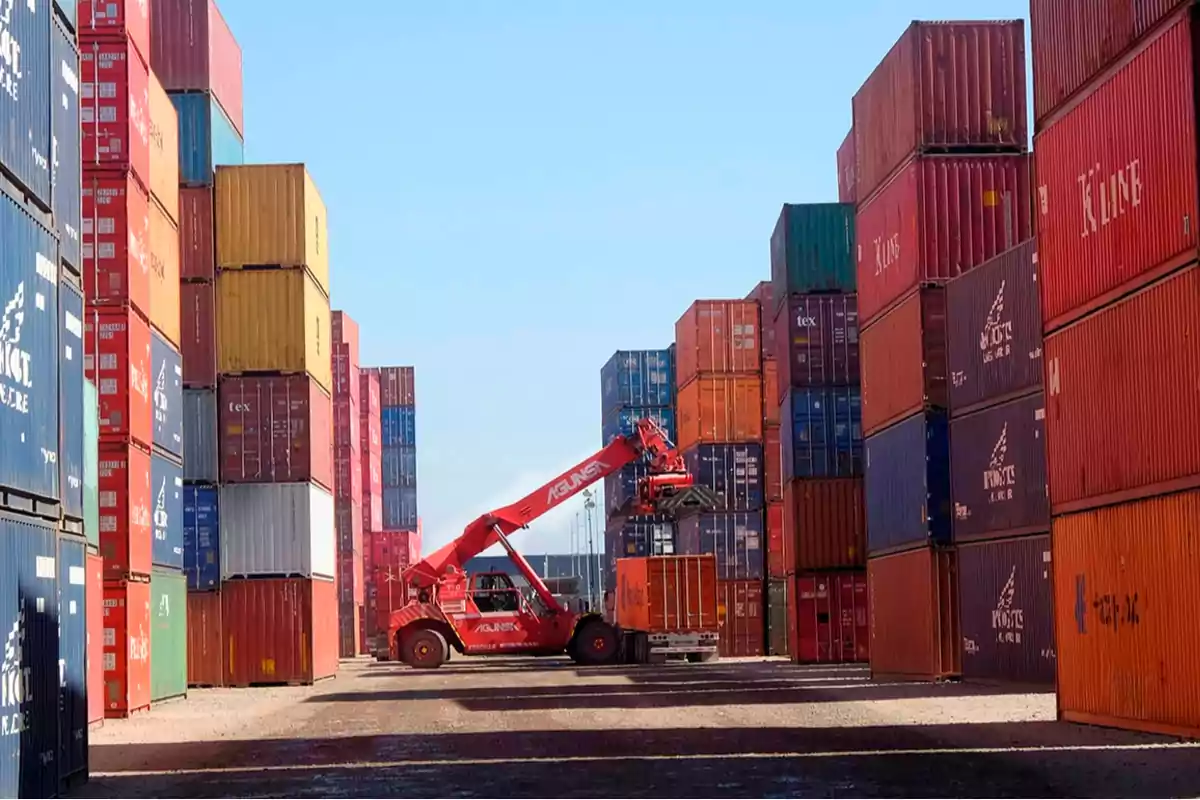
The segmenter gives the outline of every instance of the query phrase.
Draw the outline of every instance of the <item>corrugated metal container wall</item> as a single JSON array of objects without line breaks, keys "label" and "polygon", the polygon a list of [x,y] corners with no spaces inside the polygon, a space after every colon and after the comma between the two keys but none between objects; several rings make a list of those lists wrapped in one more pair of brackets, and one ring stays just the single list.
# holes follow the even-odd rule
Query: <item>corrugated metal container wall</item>
[{"label": "corrugated metal container wall", "polygon": [[151,50],[150,3],[139,0],[78,0],[77,5],[78,32],[81,39],[97,37],[113,40],[128,39],[134,43],[141,59],[148,63]]},{"label": "corrugated metal container wall", "polygon": [[642,557],[656,555],[672,555],[675,551],[676,532],[674,523],[667,518],[649,517],[630,517],[608,526],[605,533],[605,551],[611,558]]},{"label": "corrugated metal container wall", "polygon": [[962,638],[962,669],[964,678],[1019,683],[1053,685],[1055,680],[1055,643],[1052,608],[1051,543],[1048,535],[960,546],[958,552]]},{"label": "corrugated metal container wall", "polygon": [[217,385],[217,361],[215,284],[211,282],[181,284],[181,346],[184,386],[211,389]]},{"label": "corrugated metal container wall", "polygon": [[211,187],[180,187],[179,195],[180,276],[182,280],[215,280],[215,247],[213,225],[213,196]]},{"label": "corrugated metal container wall", "polygon": [[[74,273],[80,274],[81,265],[82,199],[81,195],[82,173],[82,132],[80,120],[80,59],[74,36],[56,17],[52,45],[52,154],[53,212],[56,230],[59,238],[60,257]],[[75,11],[74,1],[68,0],[71,14]]]},{"label": "corrugated metal container wall", "polygon": [[101,309],[92,307],[85,316],[85,376],[96,384],[99,394],[100,436],[115,440],[133,440],[147,447],[152,446],[154,421],[150,384],[152,364],[152,332],[143,318],[131,309]]},{"label": "corrugated metal container wall", "polygon": [[222,597],[219,591],[189,592],[187,598],[187,682],[189,687],[221,687],[224,682],[224,641],[222,621]]},{"label": "corrugated metal container wall", "polygon": [[788,575],[792,570],[790,565],[784,561],[785,547],[783,541],[785,526],[785,508],[783,502],[772,502],[767,505],[765,516],[765,528],[767,545],[766,566],[768,578],[782,578]]},{"label": "corrugated metal container wall", "polygon": [[218,589],[221,581],[219,492],[216,486],[199,486],[190,484],[183,487],[184,570],[189,591],[208,591]]},{"label": "corrugated metal container wall", "polygon": [[849,477],[863,474],[862,453],[861,394],[858,388],[847,387],[830,389],[794,389],[784,399],[781,412],[789,421],[790,435],[781,435],[783,481],[801,477]]},{"label": "corrugated metal container wall", "polygon": [[57,762],[60,781],[86,770],[88,766],[88,687],[87,654],[88,649],[86,544],[83,540],[59,536],[58,540],[57,565],[58,594],[57,609],[59,630],[57,659],[60,673],[58,709],[59,713]]},{"label": "corrugated metal container wall", "polygon": [[226,583],[222,588],[225,649],[228,654],[225,667],[226,686],[248,686],[258,684],[306,684],[336,674],[338,665],[338,630],[336,592],[333,581],[291,578],[285,579],[238,580]]},{"label": "corrugated metal container wall", "polygon": [[835,573],[796,576],[793,586],[794,624],[790,640],[794,640],[792,656],[797,663],[844,663],[867,662],[870,657],[870,637],[868,580],[865,572]]},{"label": "corrugated metal container wall", "polygon": [[332,379],[330,314],[328,301],[306,270],[280,269],[227,271],[219,273],[217,284],[217,317],[218,369],[224,374],[260,371],[275,372],[309,372],[327,392],[331,388]]},{"label": "corrugated metal container wall", "polygon": [[1030,183],[1030,157],[1026,155],[974,155],[966,156],[923,156],[912,159],[871,201],[858,207],[857,277],[860,324],[864,329],[880,314],[921,283],[943,283],[979,265],[1032,236],[1033,228]]},{"label": "corrugated metal container wall", "polygon": [[200,389],[188,389],[183,392],[184,445],[183,474],[185,480],[208,483],[216,483],[219,477],[218,464],[218,430],[217,395],[214,390]]},{"label": "corrugated metal container wall", "polygon": [[779,426],[781,419],[781,410],[776,400],[779,394],[779,369],[777,360],[773,358],[764,358],[762,372],[763,380],[764,426]]},{"label": "corrugated metal container wall", "polygon": [[182,468],[156,452],[151,459],[151,494],[153,499],[152,526],[153,530],[152,561],[154,565],[183,569],[185,561],[184,555],[183,486]]},{"label": "corrugated metal container wall", "polygon": [[707,373],[756,373],[761,371],[761,328],[758,304],[752,301],[738,300],[697,300],[675,324],[676,356],[676,382],[678,387],[682,387],[700,375]]},{"label": "corrugated metal container wall", "polygon": [[670,406],[674,400],[675,379],[670,349],[650,350],[617,351],[601,368],[602,400],[602,414],[606,414],[626,406]]},{"label": "corrugated metal container wall", "polygon": [[58,458],[60,475],[59,482],[64,515],[72,519],[84,520],[84,481],[86,450],[86,399],[85,394],[83,326],[84,300],[78,288],[66,281],[59,281],[59,306],[60,322],[58,334],[59,366],[58,396],[59,434]]},{"label": "corrugated metal container wall", "polygon": [[186,577],[180,572],[156,568],[151,575],[151,623],[150,636],[151,702],[187,695],[187,654],[188,634]]},{"label": "corrugated metal container wall", "polygon": [[718,376],[697,378],[679,390],[676,408],[677,446],[683,450],[701,442],[723,443],[761,441],[763,428],[762,397],[762,382],[760,377],[740,377]]},{"label": "corrugated metal container wall", "polygon": [[718,580],[719,653],[724,657],[757,657],[765,654],[765,631],[763,585],[761,580]]},{"label": "corrugated metal container wall", "polygon": [[[660,407],[622,407],[608,414],[604,419],[602,425],[602,436],[605,446],[618,436],[636,437],[636,425],[642,418],[648,418],[658,423],[664,430],[669,438],[675,441],[677,434],[677,423],[675,409],[669,405]],[[384,433],[384,445],[388,445],[386,433]],[[383,414],[387,414],[388,410],[385,406]]]},{"label": "corrugated metal container wall", "polygon": [[766,611],[767,645],[767,655],[778,656],[787,654],[790,646],[787,616],[788,587],[789,581],[779,580],[770,580],[767,584]]},{"label": "corrugated metal container wall", "polygon": [[770,239],[770,258],[774,303],[772,318],[790,294],[816,292],[854,292],[856,284],[854,250],[856,233],[855,206],[846,203],[826,204],[784,204]]},{"label": "corrugated metal container wall", "polygon": [[700,444],[682,453],[686,464],[696,483],[712,489],[724,501],[718,510],[739,511],[753,511],[763,509],[765,502],[763,488],[763,457],[762,446],[758,444]]},{"label": "corrugated metal container wall", "polygon": [[103,169],[131,169],[142,188],[148,192],[150,171],[149,114],[149,71],[132,44],[123,39],[112,40],[90,39],[81,49],[81,113],[83,153],[83,166],[91,165]]},{"label": "corrugated metal container wall", "polygon": [[958,613],[959,580],[956,553],[951,550],[940,550],[924,547],[913,551],[870,560],[868,564],[869,606],[871,639],[870,652],[872,678],[928,680],[955,676],[961,673],[960,627]]},{"label": "corrugated metal container wall", "polygon": [[[1195,78],[1196,70],[1191,19],[1186,15],[1035,140],[1039,189],[1038,240],[1042,287],[1042,314],[1046,331],[1052,330],[1173,268],[1197,257],[1197,234],[1193,222],[1198,217]],[[1107,132],[1102,138],[1093,134],[1100,128]]]},{"label": "corrugated metal container wall", "polygon": [[1061,718],[1067,721],[1121,727],[1192,737],[1200,736],[1200,617],[1190,611],[1200,572],[1200,549],[1196,548],[1195,531],[1200,525],[1200,492],[1190,491],[1055,518],[1052,532],[1058,664],[1057,675],[1058,705]]},{"label": "corrugated metal container wall", "polygon": [[857,157],[855,133],[853,125],[835,154],[838,173],[838,181],[839,203],[850,204],[857,204]]},{"label": "corrugated metal container wall", "polygon": [[182,361],[180,353],[155,331],[152,335],[151,354],[152,358],[153,402],[154,424],[152,437],[154,446],[178,458],[183,455],[184,420],[183,416]]},{"label": "corrugated metal container wall", "polygon": [[692,555],[713,554],[717,557],[718,578],[722,580],[762,580],[765,576],[765,561],[763,548],[765,544],[764,518],[762,512],[725,512],[693,515],[679,520],[676,553]]},{"label": "corrugated metal container wall", "polygon": [[104,718],[105,692],[103,646],[105,623],[104,617],[105,612],[103,576],[103,560],[100,556],[89,553],[86,557],[86,594],[87,662],[86,666],[87,678],[87,719],[89,723],[101,722]]},{"label": "corrugated metal container wall", "polygon": [[777,502],[783,499],[784,484],[782,459],[781,428],[777,425],[765,425],[763,433],[764,451],[764,463],[765,495],[768,502]]},{"label": "corrugated metal container wall", "polygon": [[862,337],[862,413],[864,432],[870,435],[925,408],[945,409],[948,405],[945,289],[940,287],[928,287],[915,292],[864,331]]},{"label": "corrugated metal container wall", "polygon": [[959,543],[975,538],[1019,535],[1050,530],[1050,509],[1046,478],[1045,415],[1044,394],[1038,394],[990,407],[976,413],[955,419],[950,423],[950,446],[951,486],[954,515],[953,528],[954,542]]},{"label": "corrugated metal container wall", "polygon": [[951,537],[951,513],[948,428],[945,414],[941,411],[916,415],[866,440],[865,499],[869,553],[874,554],[896,549],[948,543]]},{"label": "corrugated metal container wall", "polygon": [[155,0],[149,61],[167,89],[174,91],[205,91],[213,94],[228,113],[238,133],[243,132],[243,62],[241,49],[213,0],[198,3],[193,0]]},{"label": "corrugated metal container wall", "polygon": [[209,93],[171,94],[179,122],[180,181],[185,184],[212,185],[215,169],[220,166],[236,166],[244,164],[244,142],[225,112]]},{"label": "corrugated metal container wall", "polygon": [[148,85],[149,161],[148,189],[172,222],[176,224],[179,220],[179,128],[177,112],[154,71],[150,72]]},{"label": "corrugated metal container wall", "polygon": [[90,172],[83,179],[82,265],[85,289],[90,304],[118,305],[128,301],[144,312],[150,301],[150,242],[149,197],[130,175],[113,176]]},{"label": "corrugated metal container wall", "polygon": [[1043,356],[1036,243],[1030,240],[950,282],[946,288],[945,302],[947,339],[946,348],[949,405],[954,416],[977,409],[982,405],[1013,397],[1041,387],[1043,377]]},{"label": "corrugated metal container wall", "polygon": [[[382,486],[390,488],[395,487],[415,487],[417,480],[416,447],[387,447],[382,450],[380,462],[382,473]],[[350,463],[354,456],[346,457],[346,475],[351,476]],[[347,491],[353,491],[354,486],[348,482],[346,487]],[[361,459],[358,460],[360,467],[358,473],[361,477]],[[362,489],[360,485],[359,490],[360,497]]]},{"label": "corrugated metal container wall", "polygon": [[851,294],[793,295],[788,298],[786,312],[782,305],[774,324],[779,353],[779,378],[777,392],[767,397],[777,403],[781,403],[788,389],[827,386],[857,385],[860,380],[859,333],[856,295]]},{"label": "corrugated metal container wall", "polygon": [[219,392],[219,424],[221,448],[221,482],[262,482],[281,483],[314,481],[326,489],[333,489],[332,440],[332,403],[329,395],[313,380],[306,375],[221,377]]},{"label": "corrugated metal container wall", "polygon": [[379,384],[379,401],[382,406],[415,406],[415,370],[412,366],[403,367],[384,367],[373,371],[377,375]]},{"label": "corrugated metal container wall", "polygon": [[711,556],[659,556],[639,558],[622,558],[617,561],[616,575],[614,620],[624,628],[652,633],[715,631],[718,627],[717,571],[715,558]]},{"label": "corrugated metal container wall", "polygon": [[99,482],[99,442],[98,397],[94,384],[85,380],[84,387],[84,450],[83,473],[83,513],[84,531],[88,544],[94,548],[98,548],[100,539]]},{"label": "corrugated metal container wall", "polygon": [[411,529],[416,527],[418,515],[417,508],[417,491],[415,487],[385,487],[382,491],[382,517],[384,529]]},{"label": "corrugated metal container wall", "polygon": [[105,717],[110,718],[122,718],[149,707],[151,700],[150,644],[151,614],[151,594],[149,581],[129,582],[123,581],[119,583],[106,582],[104,586],[104,626],[103,647],[105,694]]},{"label": "corrugated metal container wall", "polygon": [[222,580],[260,575],[269,576],[313,576],[332,577],[336,568],[333,499],[330,493],[310,483],[222,485],[220,489],[220,554],[222,566]]},{"label": "corrugated metal container wall", "polygon": [[381,442],[383,447],[404,446],[416,446],[415,406],[388,406],[384,405],[381,410]]},{"label": "corrugated metal container wall", "polygon": [[[762,353],[763,360],[776,358],[775,343],[775,327],[772,323],[775,313],[776,305],[774,301],[773,285],[768,279],[758,283],[745,299],[759,304],[761,329]],[[666,351],[673,356],[674,352],[674,346]]]},{"label": "corrugated metal container wall", "polygon": [[1194,387],[1200,384],[1200,351],[1192,344],[1200,339],[1200,323],[1195,315],[1196,298],[1200,296],[1200,268],[1193,267],[1047,338],[1047,442],[1049,482],[1053,513],[1058,514],[1115,501],[1193,486],[1200,482],[1200,421],[1195,412]]},{"label": "corrugated metal container wall", "polygon": [[180,341],[181,314],[180,305],[181,298],[180,285],[180,247],[177,227],[155,202],[149,205],[150,255],[150,303],[148,316],[153,326],[159,331],[174,345]]},{"label": "corrugated metal container wall", "polygon": [[862,478],[803,480],[790,482],[785,486],[783,556],[788,572],[833,569],[861,568],[866,562],[866,526]]},{"label": "corrugated metal container wall", "polygon": [[39,14],[36,5],[27,3],[14,4],[6,7],[5,22],[6,41],[10,43],[11,52],[6,52],[5,91],[0,94],[0,117],[5,123],[0,139],[0,166],[30,193],[44,209],[49,210],[52,204],[51,176],[49,166],[52,155],[51,99],[53,82],[52,77],[51,16],[44,7]]},{"label": "corrugated metal container wall", "polygon": [[120,579],[129,573],[148,575],[151,569],[153,535],[152,531],[151,458],[147,452],[135,446],[101,443],[99,447],[99,470],[100,552],[105,562],[105,579]]}]

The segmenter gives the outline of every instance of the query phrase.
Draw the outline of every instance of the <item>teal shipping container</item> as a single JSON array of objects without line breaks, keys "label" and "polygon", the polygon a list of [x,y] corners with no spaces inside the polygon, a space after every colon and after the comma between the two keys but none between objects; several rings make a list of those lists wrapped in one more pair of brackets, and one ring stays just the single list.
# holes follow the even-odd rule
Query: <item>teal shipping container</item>
[{"label": "teal shipping container", "polygon": [[790,294],[828,292],[854,293],[856,282],[855,236],[855,206],[847,203],[825,203],[821,204],[784,204],[770,240],[770,259],[774,306],[770,313],[771,320]]},{"label": "teal shipping container", "polygon": [[181,184],[192,186],[207,186],[213,184],[215,167],[223,165],[242,165],[244,161],[244,143],[226,114],[208,92],[170,93],[178,118],[179,140],[179,178]]},{"label": "teal shipping container", "polygon": [[99,426],[97,389],[89,379],[84,381],[84,429],[83,496],[83,513],[84,533],[89,545],[98,548],[100,540],[99,533],[99,513],[98,462]]}]

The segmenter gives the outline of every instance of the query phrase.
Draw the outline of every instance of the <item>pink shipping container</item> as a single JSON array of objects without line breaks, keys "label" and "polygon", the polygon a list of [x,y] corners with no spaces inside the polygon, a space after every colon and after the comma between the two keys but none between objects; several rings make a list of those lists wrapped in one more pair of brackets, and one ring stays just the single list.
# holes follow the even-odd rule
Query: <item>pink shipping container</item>
[{"label": "pink shipping container", "polygon": [[1194,95],[1196,67],[1191,16],[1186,14],[1160,36],[1146,44],[1128,63],[1035,139],[1039,193],[1038,246],[1042,288],[1042,314],[1046,332],[1054,330],[1196,258],[1198,206],[1196,105]]},{"label": "pink shipping container", "polygon": [[357,448],[338,446],[335,450],[335,499],[361,503],[364,486],[362,476],[362,459]]},{"label": "pink shipping container", "polygon": [[359,425],[362,486],[362,499],[364,527],[367,532],[381,529],[383,524],[382,511],[381,407],[380,376],[378,370],[361,370],[360,375],[360,421]]},{"label": "pink shipping container", "polygon": [[761,329],[759,304],[753,301],[737,300],[698,300],[692,304],[675,325],[676,355],[676,386],[682,387],[703,373],[744,374],[761,372]]},{"label": "pink shipping container", "polygon": [[373,370],[378,376],[381,405],[390,407],[415,405],[415,380],[413,367],[384,367]]},{"label": "pink shipping container", "polygon": [[127,38],[134,44],[142,61],[148,65],[151,51],[150,0],[76,0],[78,38],[82,41],[93,40],[97,38],[112,40]]},{"label": "pink shipping container", "polygon": [[909,295],[907,299],[876,320],[862,334],[861,344],[862,418],[863,434],[868,436],[925,408],[946,408],[948,403],[945,288],[927,287]]},{"label": "pink shipping container", "polygon": [[338,667],[338,609],[334,581],[320,579],[291,578],[287,579],[244,579],[225,581],[221,587],[225,666],[225,685],[236,687],[279,684],[309,684],[336,674]]},{"label": "pink shipping container", "polygon": [[333,403],[334,447],[353,451],[355,459],[359,456],[361,435],[360,431],[361,417],[356,405],[348,398],[335,396]]},{"label": "pink shipping container", "polygon": [[151,18],[152,29],[150,54],[150,63],[167,91],[211,91],[229,117],[238,133],[243,135],[243,70],[241,50],[215,2],[196,0],[154,0],[154,12]]},{"label": "pink shipping container", "polygon": [[215,281],[215,261],[213,192],[212,187],[181,187],[179,191],[179,227],[181,270],[181,280]]},{"label": "pink shipping container", "polygon": [[836,152],[838,179],[839,202],[853,204],[857,202],[857,177],[856,172],[857,153],[855,143],[855,132],[853,126]]},{"label": "pink shipping container", "polygon": [[345,400],[352,408],[357,416],[361,398],[361,384],[357,350],[356,345],[335,342],[333,346],[332,358],[333,396],[337,399]]},{"label": "pink shipping container", "polygon": [[913,152],[999,148],[1022,152],[1028,145],[1024,24],[1022,20],[1004,21],[938,22],[912,22],[853,98],[853,127],[858,166],[858,200],[864,203]]},{"label": "pink shipping container", "polygon": [[212,281],[200,283],[192,282],[181,284],[180,291],[181,304],[180,315],[181,322],[180,347],[183,359],[183,383],[186,388],[215,388],[217,384],[217,353],[215,327],[215,285]]}]

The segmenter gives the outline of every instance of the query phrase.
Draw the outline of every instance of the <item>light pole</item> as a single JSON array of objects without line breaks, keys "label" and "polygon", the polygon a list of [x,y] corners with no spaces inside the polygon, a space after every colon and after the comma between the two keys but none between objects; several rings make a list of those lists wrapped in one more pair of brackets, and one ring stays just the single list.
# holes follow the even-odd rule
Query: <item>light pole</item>
[{"label": "light pole", "polygon": [[590,489],[583,491],[587,544],[587,558],[586,569],[589,603],[589,608],[593,610],[596,606],[595,595],[595,588],[592,577],[592,568],[594,560],[593,523],[593,510],[596,506],[594,494]]}]

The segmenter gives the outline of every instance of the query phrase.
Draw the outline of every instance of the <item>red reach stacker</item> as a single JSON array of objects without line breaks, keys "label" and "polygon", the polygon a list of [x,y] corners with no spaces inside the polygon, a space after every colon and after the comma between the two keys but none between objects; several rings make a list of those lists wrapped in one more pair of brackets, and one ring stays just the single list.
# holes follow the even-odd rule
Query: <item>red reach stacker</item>
[{"label": "red reach stacker", "polygon": [[[420,669],[438,668],[450,658],[452,649],[467,655],[568,655],[579,664],[598,665],[618,660],[639,661],[648,658],[644,635],[624,632],[595,612],[575,613],[564,608],[510,542],[508,537],[596,482],[647,455],[650,473],[639,481],[634,499],[618,512],[625,515],[659,514],[674,517],[716,509],[719,499],[712,490],[695,484],[682,459],[656,421],[641,419],[632,436],[619,436],[602,450],[512,505],[486,513],[470,523],[458,538],[407,569],[402,577],[412,599],[407,605],[391,613],[385,641],[376,643],[376,657],[403,662]],[[494,572],[465,575],[466,562],[498,543],[503,547],[527,586],[519,586],[508,573]]]}]

